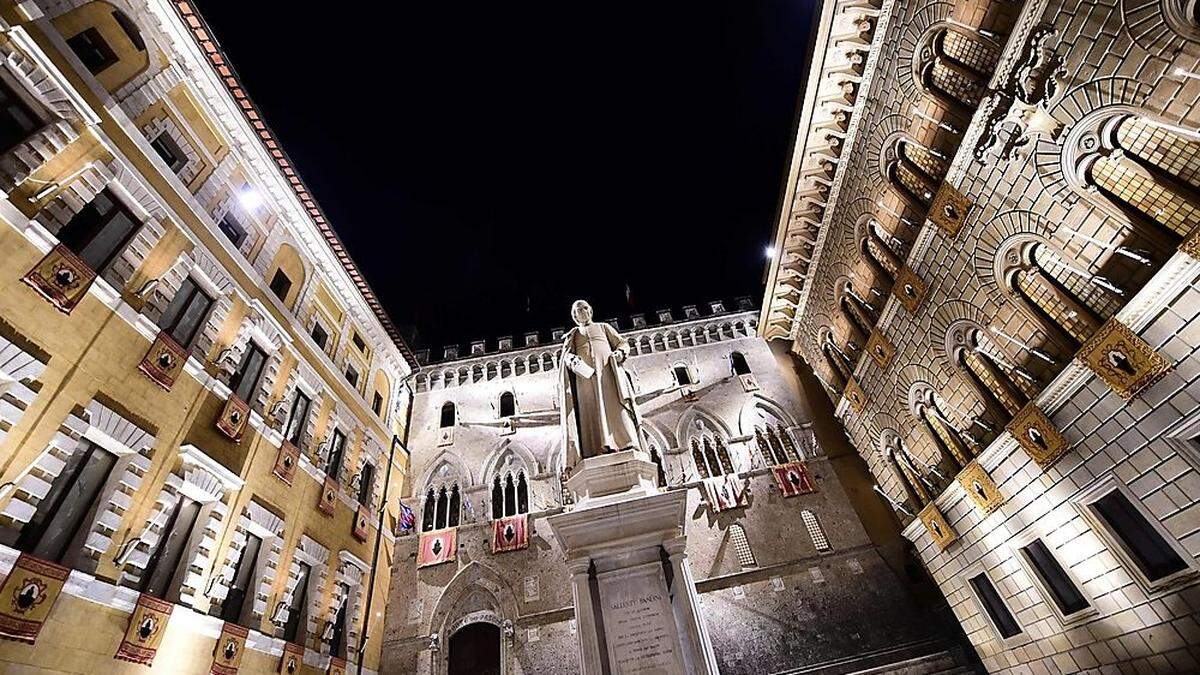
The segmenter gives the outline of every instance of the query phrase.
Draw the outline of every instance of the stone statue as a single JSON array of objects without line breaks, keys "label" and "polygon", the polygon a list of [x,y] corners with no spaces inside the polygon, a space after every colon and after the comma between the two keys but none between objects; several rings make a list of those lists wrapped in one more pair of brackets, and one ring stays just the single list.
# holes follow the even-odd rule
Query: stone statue
[{"label": "stone statue", "polygon": [[622,366],[629,353],[629,344],[609,324],[592,322],[593,310],[586,301],[578,300],[572,304],[571,314],[576,326],[565,335],[561,361],[560,424],[563,436],[564,468],[575,467],[579,460],[611,452],[640,448],[633,387],[629,374]]}]

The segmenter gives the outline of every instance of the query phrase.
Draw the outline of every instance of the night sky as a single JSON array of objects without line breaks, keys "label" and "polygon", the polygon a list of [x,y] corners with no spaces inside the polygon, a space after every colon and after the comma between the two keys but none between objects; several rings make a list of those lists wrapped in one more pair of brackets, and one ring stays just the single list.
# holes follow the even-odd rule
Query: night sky
[{"label": "night sky", "polygon": [[768,240],[774,224],[806,62],[814,0],[604,3],[381,3],[326,4],[301,12],[302,3],[202,1],[199,8],[391,316],[417,349],[569,325],[568,304],[577,297],[589,299],[601,319],[666,308],[749,294],[759,301]]}]

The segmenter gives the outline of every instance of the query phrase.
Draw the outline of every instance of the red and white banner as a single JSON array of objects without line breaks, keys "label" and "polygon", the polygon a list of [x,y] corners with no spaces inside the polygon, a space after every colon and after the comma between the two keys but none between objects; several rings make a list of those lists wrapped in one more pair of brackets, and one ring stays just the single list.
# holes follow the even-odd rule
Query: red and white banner
[{"label": "red and white banner", "polygon": [[816,488],[811,476],[804,462],[791,462],[772,467],[771,471],[781,492],[784,497],[789,497],[816,492]]},{"label": "red and white banner", "polygon": [[736,474],[730,474],[702,480],[706,502],[713,511],[718,512],[748,506],[748,497],[743,479]]},{"label": "red and white banner", "polygon": [[22,553],[16,561],[0,589],[0,638],[33,644],[68,578],[70,570],[65,567]]},{"label": "red and white banner", "polygon": [[77,255],[62,243],[51,249],[21,280],[31,287],[62,312],[69,314],[85,295],[98,275]]},{"label": "red and white banner", "polygon": [[497,519],[492,521],[493,530],[492,545],[492,552],[497,553],[528,548],[527,517],[526,513]]},{"label": "red and white banner", "polygon": [[457,528],[452,528],[421,533],[419,541],[419,548],[417,566],[421,567],[454,561],[456,556],[457,542]]},{"label": "red and white banner", "polygon": [[114,658],[144,665],[151,665],[164,634],[174,606],[173,604],[142,593],[138,598],[125,635]]},{"label": "red and white banner", "polygon": [[213,661],[210,671],[211,675],[236,675],[240,667],[248,633],[248,629],[236,624],[225,622],[214,650]]},{"label": "red and white banner", "polygon": [[284,642],[283,651],[277,672],[281,675],[295,675],[300,672],[304,654],[304,647],[290,642]]},{"label": "red and white banner", "polygon": [[165,331],[160,331],[145,357],[139,365],[139,370],[159,386],[169,391],[182,371],[187,358],[187,351],[180,345]]}]

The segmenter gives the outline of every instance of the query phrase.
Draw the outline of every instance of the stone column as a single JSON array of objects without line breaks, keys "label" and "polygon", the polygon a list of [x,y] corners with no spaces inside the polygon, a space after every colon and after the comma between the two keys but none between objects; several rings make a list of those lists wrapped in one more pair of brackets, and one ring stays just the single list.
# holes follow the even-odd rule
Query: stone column
[{"label": "stone column", "polygon": [[719,671],[705,623],[699,613],[698,605],[699,601],[686,553],[686,537],[681,536],[664,542],[663,545],[668,554],[673,574],[672,592],[675,607],[688,630],[681,631],[682,638],[687,642],[688,660],[693,672],[706,675],[717,675]]},{"label": "stone column", "polygon": [[573,595],[577,625],[576,629],[579,642],[579,653],[580,657],[579,670],[584,675],[599,675],[603,671],[596,624],[596,609],[593,604],[589,576],[591,565],[590,557],[570,559],[567,564],[571,577]]}]

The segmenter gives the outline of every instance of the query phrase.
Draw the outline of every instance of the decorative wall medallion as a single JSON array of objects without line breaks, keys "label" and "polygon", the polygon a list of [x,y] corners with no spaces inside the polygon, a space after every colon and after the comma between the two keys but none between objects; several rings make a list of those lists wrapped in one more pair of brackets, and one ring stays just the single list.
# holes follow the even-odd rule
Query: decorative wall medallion
[{"label": "decorative wall medallion", "polygon": [[85,295],[96,278],[96,273],[87,264],[65,245],[60,244],[51,249],[21,280],[31,287],[62,312],[69,314]]},{"label": "decorative wall medallion", "polygon": [[290,486],[292,482],[300,457],[300,453],[299,448],[289,441],[285,440],[281,444],[273,470],[274,475]]},{"label": "decorative wall medallion", "polygon": [[370,509],[364,505],[360,505],[356,512],[352,528],[352,533],[355,538],[361,542],[366,541],[368,535],[369,527]]},{"label": "decorative wall medallion", "polygon": [[957,534],[937,507],[935,503],[931,502],[923,508],[919,514],[919,518],[925,526],[934,541],[943,551],[957,539]]},{"label": "decorative wall medallion", "polygon": [[339,483],[332,477],[326,476],[323,483],[318,502],[318,507],[320,511],[326,515],[333,515],[340,491]]},{"label": "decorative wall medallion", "polygon": [[438,443],[439,447],[451,445],[454,441],[454,427],[444,427],[439,430]]},{"label": "decorative wall medallion", "polygon": [[745,392],[754,392],[759,390],[757,379],[753,374],[744,374],[739,376],[739,380]]},{"label": "decorative wall medallion", "polygon": [[898,273],[892,291],[901,303],[911,314],[915,314],[924,298],[927,288],[925,283],[909,267],[902,267]]},{"label": "decorative wall medallion", "polygon": [[984,514],[990,514],[1002,505],[1004,501],[1003,497],[997,486],[990,476],[977,461],[972,461],[957,475],[957,481],[977,508]]},{"label": "decorative wall medallion", "polygon": [[844,398],[849,402],[851,408],[861,414],[865,407],[867,401],[867,397],[859,385],[853,378],[849,378],[843,393]]},{"label": "decorative wall medallion", "polygon": [[236,675],[240,667],[248,633],[248,629],[233,623],[225,622],[214,649],[213,661],[210,671],[211,675]]},{"label": "decorative wall medallion", "polygon": [[187,351],[181,346],[164,331],[160,331],[155,340],[151,345],[148,352],[139,365],[139,370],[159,386],[166,390],[170,390],[180,374],[187,359]]},{"label": "decorative wall medallion", "polygon": [[934,198],[927,217],[951,237],[955,237],[966,221],[970,210],[973,205],[968,198],[948,183],[943,183]]},{"label": "decorative wall medallion", "polygon": [[224,435],[235,442],[240,441],[247,426],[250,414],[250,409],[248,404],[235,395],[231,394],[224,404],[216,422],[216,428]]},{"label": "decorative wall medallion", "polygon": [[866,344],[866,350],[873,360],[882,368],[887,368],[891,361],[895,353],[895,348],[877,326],[872,332]]},{"label": "decorative wall medallion", "polygon": [[1147,343],[1116,319],[1112,317],[1080,348],[1079,358],[1118,394],[1126,399],[1131,399],[1161,379],[1173,367],[1169,361],[1151,348]]},{"label": "decorative wall medallion", "polygon": [[1065,439],[1048,418],[1034,403],[1029,403],[1019,411],[1007,425],[1006,429],[1033,460],[1043,469],[1047,468],[1066,452],[1068,447]]}]

